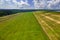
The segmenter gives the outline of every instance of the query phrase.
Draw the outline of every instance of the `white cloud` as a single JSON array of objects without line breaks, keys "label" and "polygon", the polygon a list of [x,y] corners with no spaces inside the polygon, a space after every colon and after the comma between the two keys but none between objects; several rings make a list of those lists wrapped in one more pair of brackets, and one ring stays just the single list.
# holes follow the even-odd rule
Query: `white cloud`
[{"label": "white cloud", "polygon": [[32,1],[34,1],[34,5],[36,9],[44,9],[46,5],[45,1],[43,0],[38,0],[40,1],[34,0]]},{"label": "white cloud", "polygon": [[22,5],[30,6],[26,0],[26,2],[22,1],[18,2],[15,0],[12,1],[17,5],[18,5],[19,9],[21,6],[21,8],[26,7]]},{"label": "white cloud", "polygon": [[58,9],[59,8],[60,10],[60,3],[59,5],[60,1],[60,0],[38,0],[40,1],[39,5],[37,2],[36,4],[37,0],[35,0],[34,3],[36,5],[34,5],[37,10],[37,8],[40,9],[38,8],[42,9],[40,8],[45,9],[45,8],[48,9],[46,8],[51,9]]},{"label": "white cloud", "polygon": [[58,2],[59,4],[60,0],[54,0],[46,2],[48,3],[47,7],[51,9],[53,9],[54,6],[56,10],[57,9],[59,5]]},{"label": "white cloud", "polygon": [[[3,3],[2,5],[0,4],[1,7],[0,8],[9,9],[20,9],[27,8],[25,9],[29,8],[30,5],[29,5],[27,0],[25,1],[27,2],[22,1],[18,2],[15,0],[3,0],[4,1],[1,0],[0,3]],[[11,1],[14,3],[12,5]],[[1,2],[1,1],[2,1],[3,2]]]},{"label": "white cloud", "polygon": [[7,1],[12,1],[10,0],[4,0]]},{"label": "white cloud", "polygon": [[[29,8],[30,9],[30,8],[34,8],[34,7],[30,7],[29,3],[28,3],[28,1],[26,0],[26,2],[22,1],[17,2],[16,0],[0,0],[0,8],[8,8],[9,9],[10,8],[10,9],[14,9],[15,8],[15,9],[23,9],[24,8],[24,9],[28,9]],[[45,9],[48,8],[48,9],[58,9],[59,8],[60,9],[60,4],[59,4],[60,3],[60,0],[49,0],[48,2],[47,0],[39,0],[38,2],[40,2],[40,3],[36,3],[37,2],[37,0],[35,1],[33,0],[34,1],[34,5],[36,9]],[[14,2],[12,3],[12,2]],[[11,2],[12,1],[12,2]]]},{"label": "white cloud", "polygon": [[0,4],[3,4],[4,0],[0,0]]}]

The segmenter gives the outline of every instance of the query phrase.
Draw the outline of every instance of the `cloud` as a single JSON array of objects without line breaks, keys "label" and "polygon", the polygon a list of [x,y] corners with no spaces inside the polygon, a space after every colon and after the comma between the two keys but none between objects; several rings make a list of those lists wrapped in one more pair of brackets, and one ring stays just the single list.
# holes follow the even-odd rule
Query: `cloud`
[{"label": "cloud", "polygon": [[60,4],[60,0],[50,0],[52,1],[47,1],[48,5],[46,6],[50,9],[58,9],[59,8],[60,10],[59,4],[60,6],[59,2]]},{"label": "cloud", "polygon": [[36,8],[40,9],[44,9],[46,6],[46,4],[44,0],[42,0],[36,1],[38,0],[35,1],[33,0],[35,8],[38,9]]},{"label": "cloud", "polygon": [[27,1],[26,2],[22,1],[18,2],[15,0],[2,0],[4,1],[0,2],[1,4],[2,2],[2,5],[0,4],[1,7],[0,6],[0,10],[1,8],[5,9],[20,9],[27,8],[25,9],[29,8],[30,5],[29,5]]},{"label": "cloud", "polygon": [[[1,8],[8,9],[60,9],[60,0],[42,0],[36,1],[38,0],[35,1],[33,0],[33,4],[29,4],[28,2],[29,0],[25,2],[24,1],[20,1],[18,2],[15,0],[0,0],[0,10]],[[33,8],[31,5],[33,5],[34,4]],[[40,3],[35,3],[38,2]],[[30,3],[31,3],[31,2],[30,1]]]},{"label": "cloud", "polygon": [[4,1],[9,1],[10,2],[12,0],[6,0]]},{"label": "cloud", "polygon": [[12,9],[16,8],[11,2],[11,0],[4,0],[0,2],[3,4],[0,4],[0,9],[9,9],[14,8]]},{"label": "cloud", "polygon": [[30,6],[26,0],[26,2],[22,1],[18,2],[15,0],[12,1],[19,6],[16,6],[21,9],[26,9]]},{"label": "cloud", "polygon": [[0,4],[3,4],[3,1],[5,0],[0,0]]},{"label": "cloud", "polygon": [[38,0],[41,2],[37,3],[35,3],[39,1],[34,1],[34,5],[37,10],[37,8],[40,9],[60,9],[60,0]]}]

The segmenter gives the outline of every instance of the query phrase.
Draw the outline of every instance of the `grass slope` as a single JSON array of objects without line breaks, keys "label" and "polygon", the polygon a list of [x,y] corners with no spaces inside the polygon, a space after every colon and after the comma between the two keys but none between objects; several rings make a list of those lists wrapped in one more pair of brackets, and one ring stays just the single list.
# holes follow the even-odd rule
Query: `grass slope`
[{"label": "grass slope", "polygon": [[[20,13],[19,15],[19,13],[15,15],[14,14],[12,18],[10,15],[11,18],[7,20],[0,22],[0,40],[49,40],[49,39],[41,27],[38,23],[33,14],[34,13],[28,12],[24,13]],[[7,18],[6,16],[4,19]]]}]

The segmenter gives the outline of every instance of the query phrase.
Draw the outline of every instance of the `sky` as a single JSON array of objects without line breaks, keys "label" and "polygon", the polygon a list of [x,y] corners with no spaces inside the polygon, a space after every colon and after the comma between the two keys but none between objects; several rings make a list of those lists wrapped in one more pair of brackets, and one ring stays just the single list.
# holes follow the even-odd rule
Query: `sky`
[{"label": "sky", "polygon": [[60,9],[60,0],[34,0],[36,1],[32,0],[0,0],[0,9]]}]

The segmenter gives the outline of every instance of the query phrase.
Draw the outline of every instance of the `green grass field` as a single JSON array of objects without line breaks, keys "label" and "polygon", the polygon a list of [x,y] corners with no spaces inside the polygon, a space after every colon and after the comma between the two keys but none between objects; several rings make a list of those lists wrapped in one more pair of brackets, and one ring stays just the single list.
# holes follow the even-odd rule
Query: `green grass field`
[{"label": "green grass field", "polygon": [[26,12],[22,13],[19,13],[11,15],[0,17],[0,40],[49,40],[48,36],[46,34],[39,23],[38,22],[33,14],[33,12]]}]

